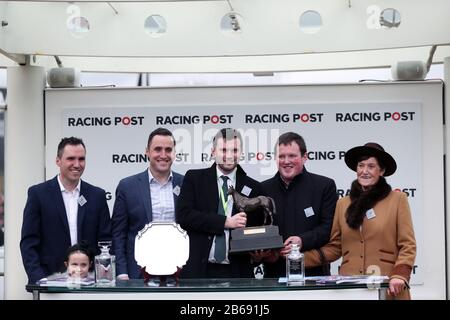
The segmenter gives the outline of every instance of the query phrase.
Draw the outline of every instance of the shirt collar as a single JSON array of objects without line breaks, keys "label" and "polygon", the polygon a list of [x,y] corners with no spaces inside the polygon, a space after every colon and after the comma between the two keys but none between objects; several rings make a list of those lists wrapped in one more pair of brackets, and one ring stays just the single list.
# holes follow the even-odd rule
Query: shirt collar
[{"label": "shirt collar", "polygon": [[66,190],[66,189],[62,183],[60,178],[60,174],[58,174],[57,177],[57,179],[60,189],[61,192],[65,192],[63,191],[70,192],[76,191],[80,192],[81,184],[81,180],[80,178],[76,187],[73,191],[70,191]]},{"label": "shirt collar", "polygon": [[[154,177],[151,172],[150,168],[148,168],[148,169],[149,183],[151,184],[152,182],[160,184],[158,183],[160,182],[156,179]],[[171,170],[169,176],[169,177],[167,181],[167,182],[171,182],[173,178],[173,174]]]},{"label": "shirt collar", "polygon": [[228,174],[226,174],[222,173],[218,167],[217,165],[216,168],[217,180],[219,180],[222,175],[227,176],[235,185],[236,180],[236,177],[237,167],[233,169],[233,171]]}]

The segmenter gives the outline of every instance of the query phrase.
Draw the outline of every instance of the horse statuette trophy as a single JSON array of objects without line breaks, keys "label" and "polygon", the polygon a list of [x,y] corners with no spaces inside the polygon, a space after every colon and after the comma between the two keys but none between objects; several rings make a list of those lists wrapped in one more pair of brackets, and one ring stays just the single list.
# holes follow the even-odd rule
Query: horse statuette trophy
[{"label": "horse statuette trophy", "polygon": [[273,216],[276,212],[274,200],[272,198],[264,196],[260,196],[253,198],[246,197],[237,192],[231,185],[228,191],[228,195],[232,195],[234,204],[239,212],[243,212],[250,214],[263,211],[264,215],[264,221],[262,226],[241,228],[231,230],[230,252],[239,252],[260,250],[267,249],[274,249],[283,247],[283,242],[282,238],[279,234],[278,226],[273,225]]}]

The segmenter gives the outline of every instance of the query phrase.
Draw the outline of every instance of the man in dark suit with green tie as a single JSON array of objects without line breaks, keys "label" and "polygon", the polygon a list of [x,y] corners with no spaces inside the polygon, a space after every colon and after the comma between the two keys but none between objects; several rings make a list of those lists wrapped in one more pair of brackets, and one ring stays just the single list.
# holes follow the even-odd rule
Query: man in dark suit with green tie
[{"label": "man in dark suit with green tie", "polygon": [[188,233],[190,240],[190,253],[189,258],[181,273],[181,277],[188,278],[208,278],[253,277],[249,253],[229,254],[229,243],[232,229],[244,227],[251,225],[250,221],[252,217],[248,217],[245,212],[237,212],[233,203],[233,198],[226,193],[229,186],[233,186],[237,191],[246,196],[253,197],[261,195],[262,191],[260,183],[247,176],[244,170],[238,164],[242,150],[242,137],[238,131],[230,128],[223,128],[213,138],[212,156],[216,162],[209,168],[190,170],[186,173],[180,195],[176,215],[177,221]]}]

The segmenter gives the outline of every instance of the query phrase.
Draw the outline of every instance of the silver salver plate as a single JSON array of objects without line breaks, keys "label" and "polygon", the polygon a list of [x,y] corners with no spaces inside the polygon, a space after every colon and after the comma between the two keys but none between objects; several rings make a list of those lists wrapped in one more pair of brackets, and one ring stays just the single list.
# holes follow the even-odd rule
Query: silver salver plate
[{"label": "silver salver plate", "polygon": [[151,222],[144,227],[137,235],[135,239],[135,258],[139,266],[143,268],[146,267],[145,271],[151,275],[171,275],[184,266],[189,257],[189,238],[186,231],[181,228],[179,224],[174,223],[156,222]]}]

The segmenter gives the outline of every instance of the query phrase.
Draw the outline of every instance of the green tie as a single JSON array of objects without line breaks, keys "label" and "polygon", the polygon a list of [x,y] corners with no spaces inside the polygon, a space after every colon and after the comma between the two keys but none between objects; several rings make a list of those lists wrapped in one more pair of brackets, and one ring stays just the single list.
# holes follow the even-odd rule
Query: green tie
[{"label": "green tie", "polygon": [[[215,242],[215,248],[214,257],[217,263],[220,263],[225,260],[226,256],[226,239],[225,234],[223,231],[221,235],[216,235]],[[228,189],[228,185],[227,183],[228,177],[222,175],[220,178],[223,180],[222,189],[219,193],[219,199],[218,214],[226,216],[226,212],[225,210],[228,197],[227,195]]]}]

